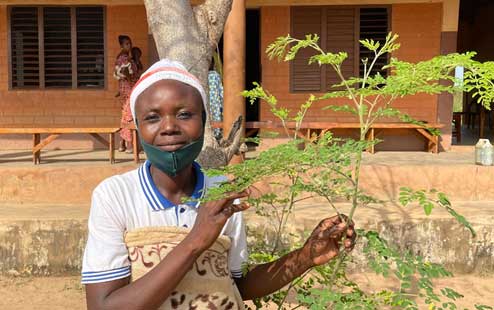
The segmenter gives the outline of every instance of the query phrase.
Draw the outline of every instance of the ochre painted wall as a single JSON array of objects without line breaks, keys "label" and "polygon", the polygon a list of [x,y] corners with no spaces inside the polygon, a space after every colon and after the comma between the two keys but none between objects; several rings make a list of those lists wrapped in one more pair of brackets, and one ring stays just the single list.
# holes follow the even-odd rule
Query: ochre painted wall
[{"label": "ochre painted wall", "polygon": [[[393,55],[400,59],[415,62],[433,57],[440,54],[440,44],[442,9],[442,3],[394,4],[391,9],[391,30],[400,35],[401,49]],[[289,86],[289,63],[274,60],[270,61],[264,52],[267,46],[279,36],[283,36],[290,32],[290,7],[286,6],[261,7],[261,43],[262,83],[263,87],[277,97],[279,103],[294,111],[307,99],[309,93],[290,93]],[[398,100],[395,106],[405,112],[420,120],[435,122],[437,117],[437,96],[417,95]],[[350,122],[355,120],[351,115],[334,112],[328,110],[324,111],[320,109],[331,102],[317,102],[305,118],[309,121],[321,121]],[[401,146],[393,142],[393,137],[386,138],[387,144],[377,147],[383,149],[420,149],[424,144],[412,134],[406,134],[411,137],[405,141],[407,145]],[[260,120],[275,120],[266,104],[261,104],[260,113]],[[335,99],[330,103],[339,104],[347,101],[343,99]],[[396,132],[401,135],[406,132]]]},{"label": "ochre painted wall", "polygon": [[[392,55],[399,59],[411,62],[417,62],[431,58],[440,54],[442,11],[442,3],[434,3],[432,4],[397,4],[392,6],[392,31],[400,35],[399,41],[402,47]],[[437,96],[425,95],[417,95],[401,99],[396,101],[396,107],[410,114],[417,119],[432,122],[437,121]]]},{"label": "ochre painted wall", "polygon": [[[107,54],[106,61],[107,82],[106,89],[100,90],[9,90],[8,86],[7,15],[7,6],[0,6],[0,60],[0,126],[32,125],[81,126],[120,126],[120,106],[115,95],[117,91],[117,82],[112,75],[115,58],[119,51],[119,47],[117,38],[119,34],[127,34],[132,38],[134,46],[140,47],[143,53],[142,59],[146,67],[148,48],[148,30],[144,6],[106,6],[106,50]],[[50,144],[48,148],[67,148],[78,149],[96,147],[101,146],[87,135],[63,135]],[[28,135],[16,136],[0,135],[0,149],[24,149],[30,147],[32,138]]]}]

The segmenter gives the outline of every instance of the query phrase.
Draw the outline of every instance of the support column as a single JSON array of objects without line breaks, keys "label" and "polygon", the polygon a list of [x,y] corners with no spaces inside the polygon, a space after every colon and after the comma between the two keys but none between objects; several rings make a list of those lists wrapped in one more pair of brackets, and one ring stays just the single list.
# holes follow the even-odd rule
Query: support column
[{"label": "support column", "polygon": [[[443,2],[442,27],[441,32],[440,53],[443,55],[456,52],[457,50],[457,37],[459,14],[459,0],[444,0]],[[448,93],[443,93],[438,96],[437,117],[437,122],[445,125],[441,130],[441,137],[440,146],[445,150],[449,150],[452,142],[452,131],[453,103],[453,95]]]},{"label": "support column", "polygon": [[[223,132],[224,136],[228,136],[233,122],[242,114],[245,123],[245,100],[240,94],[245,88],[245,61],[246,39],[246,21],[245,10],[246,12],[245,0],[233,0],[231,11],[226,22],[223,39],[224,39],[223,55],[224,93],[223,118]],[[230,163],[237,163],[242,161],[240,156],[234,156]]]}]

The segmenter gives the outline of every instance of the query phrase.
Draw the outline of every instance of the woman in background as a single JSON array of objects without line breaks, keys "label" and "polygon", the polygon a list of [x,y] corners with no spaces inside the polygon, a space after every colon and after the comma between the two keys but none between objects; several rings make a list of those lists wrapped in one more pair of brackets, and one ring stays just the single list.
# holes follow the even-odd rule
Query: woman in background
[{"label": "woman in background", "polygon": [[[121,129],[120,133],[122,140],[127,144],[125,148],[127,153],[132,153],[132,136],[131,132],[128,128],[133,123],[133,119],[130,107],[130,95],[129,95],[122,108]],[[141,61],[142,51],[137,47],[131,47],[131,59],[130,61],[133,72],[130,77],[131,90],[139,78],[143,70],[143,65]]]},{"label": "woman in background", "polygon": [[[121,126],[120,135],[121,139],[118,151],[123,152],[127,150],[127,154],[132,152],[132,135],[130,130],[128,127],[132,120],[132,117],[130,116],[129,99],[131,91],[135,83],[138,79],[140,75],[138,63],[141,67],[140,71],[142,72],[142,65],[140,61],[140,55],[136,62],[133,58],[132,51],[133,50],[131,38],[126,35],[120,35],[118,38],[121,50],[116,59],[114,73],[114,77],[119,81],[117,97],[119,98],[122,113],[121,120]],[[136,48],[135,55],[140,54],[140,49]]]}]

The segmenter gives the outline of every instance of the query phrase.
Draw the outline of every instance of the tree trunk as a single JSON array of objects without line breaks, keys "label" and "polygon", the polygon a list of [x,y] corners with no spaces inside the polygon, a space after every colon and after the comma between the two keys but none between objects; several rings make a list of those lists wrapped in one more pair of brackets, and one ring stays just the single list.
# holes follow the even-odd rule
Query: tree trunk
[{"label": "tree trunk", "polygon": [[[149,26],[154,38],[160,59],[166,58],[178,61],[184,64],[189,71],[198,77],[207,91],[207,76],[213,53],[222,35],[227,17],[231,9],[232,0],[207,0],[201,5],[192,8],[189,0],[144,0]],[[227,165],[230,160],[240,149],[242,130],[241,126],[232,126],[237,130],[226,139],[218,141],[214,137],[209,119],[209,103],[205,103],[208,116],[205,131],[205,143],[198,160],[203,167],[207,168]]]}]

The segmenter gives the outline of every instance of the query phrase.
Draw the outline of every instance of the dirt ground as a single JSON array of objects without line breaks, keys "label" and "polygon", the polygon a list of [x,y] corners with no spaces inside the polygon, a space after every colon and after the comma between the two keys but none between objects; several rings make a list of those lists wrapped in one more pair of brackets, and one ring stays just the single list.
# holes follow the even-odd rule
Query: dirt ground
[{"label": "dirt ground", "polygon": [[11,310],[25,310],[29,309],[46,310],[51,309],[55,310],[68,309],[75,310],[82,309],[86,309],[85,300],[85,295],[83,287],[80,283],[80,277],[71,277],[4,277],[0,277],[0,309]]},{"label": "dirt ground", "polygon": [[[84,287],[79,283],[80,277],[55,277],[27,278],[19,277],[15,278],[9,277],[0,277],[0,309],[17,310],[25,310],[29,309],[44,310],[49,310],[69,309],[73,310],[86,309],[85,302]],[[483,277],[468,275],[463,275],[437,281],[437,288],[446,286],[455,289],[466,296],[457,303],[460,309],[467,307],[474,310],[473,304],[478,303],[494,306],[494,276]],[[363,286],[371,289],[376,287],[376,284],[383,288],[383,284],[386,288],[394,288],[393,283],[387,280],[368,274],[352,276]]]}]

